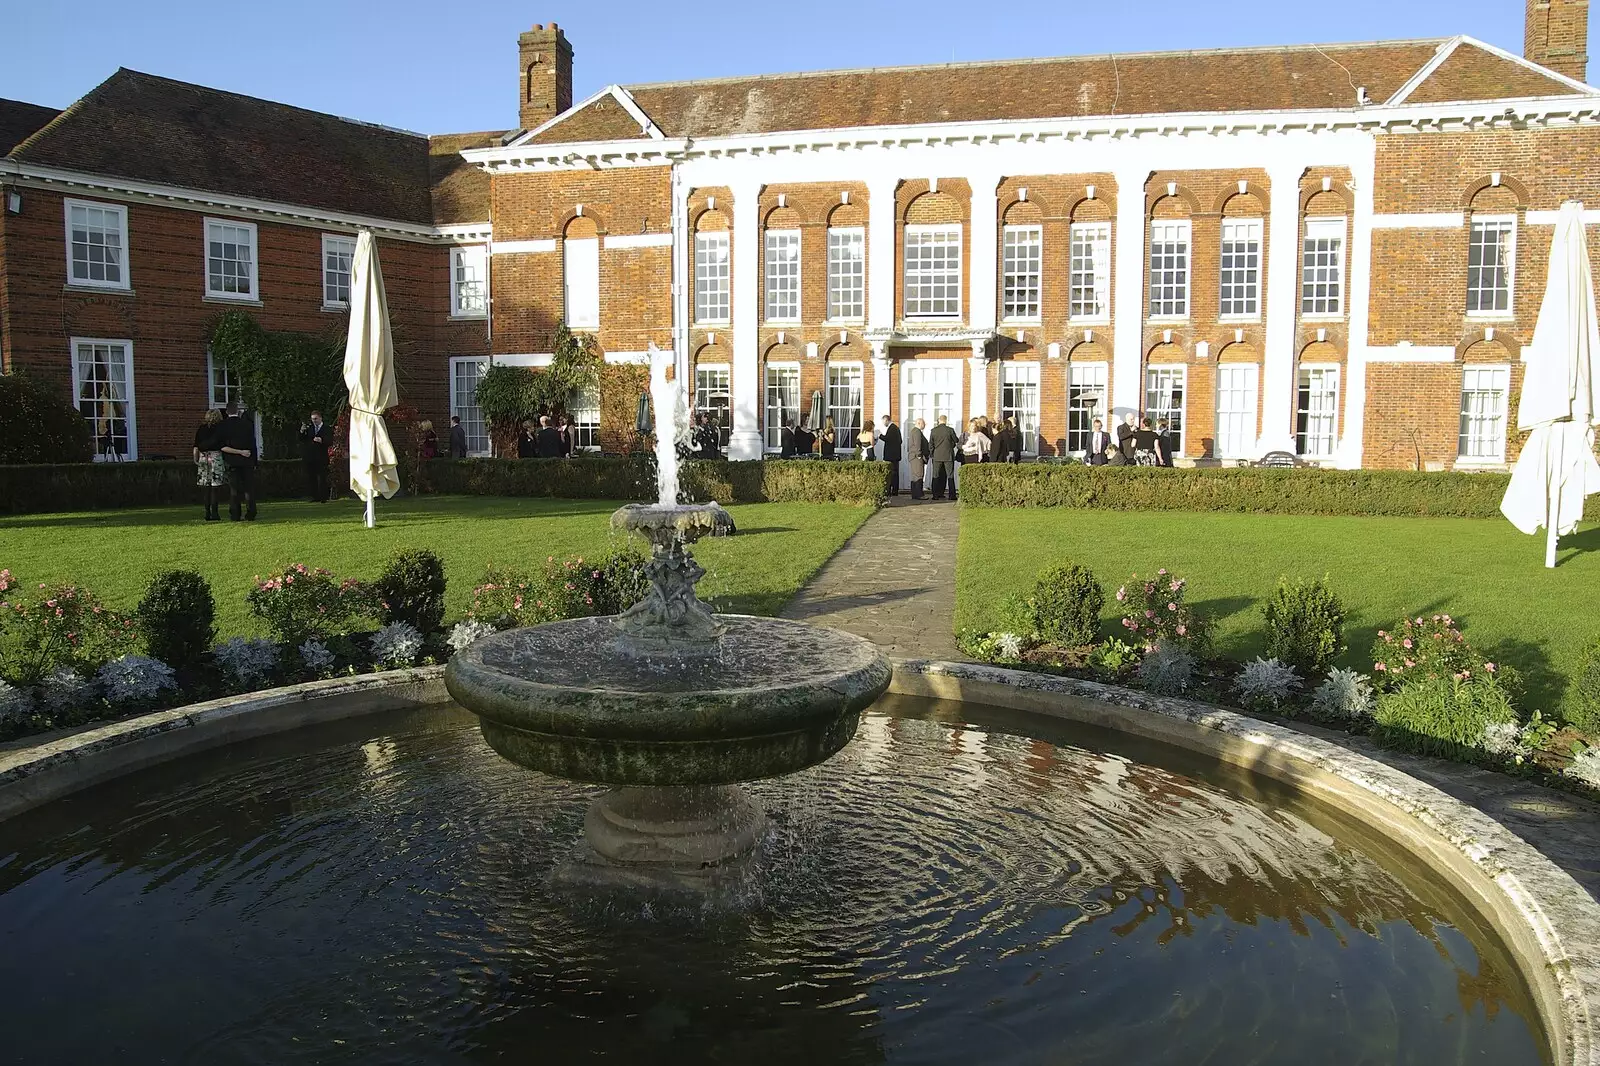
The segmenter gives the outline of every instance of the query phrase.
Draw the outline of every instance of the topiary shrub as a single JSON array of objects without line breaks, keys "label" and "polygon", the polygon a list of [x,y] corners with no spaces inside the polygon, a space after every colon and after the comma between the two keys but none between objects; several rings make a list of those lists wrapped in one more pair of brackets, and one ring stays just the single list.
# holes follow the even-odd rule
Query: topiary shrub
[{"label": "topiary shrub", "polygon": [[0,464],[57,463],[82,463],[90,461],[93,455],[92,432],[90,425],[53,382],[24,373],[0,374]]},{"label": "topiary shrub", "polygon": [[427,549],[401,549],[393,554],[373,587],[379,621],[383,626],[403,621],[424,635],[437,631],[442,626],[446,580],[442,562],[436,554]]},{"label": "topiary shrub", "polygon": [[1345,610],[1341,600],[1322,579],[1289,581],[1281,578],[1277,588],[1261,608],[1266,627],[1265,648],[1268,658],[1274,658],[1295,669],[1302,677],[1311,678],[1325,675],[1346,648],[1343,634]]},{"label": "topiary shrub", "polygon": [[152,580],[136,611],[149,654],[172,667],[184,667],[197,662],[210,648],[215,636],[215,605],[212,591],[206,579],[197,572],[186,570],[168,570],[160,573]]},{"label": "topiary shrub", "polygon": [[1479,755],[1487,727],[1499,723],[1515,723],[1519,720],[1509,692],[1491,675],[1483,674],[1468,677],[1436,676],[1419,677],[1379,697],[1374,714],[1373,736],[1382,743],[1399,750],[1470,761]]},{"label": "topiary shrub", "polygon": [[1035,628],[1040,639],[1049,643],[1071,646],[1081,646],[1094,643],[1098,636],[1100,613],[1105,601],[1104,590],[1090,569],[1074,563],[1066,563],[1045,568],[1037,577],[1030,600]]},{"label": "topiary shrub", "polygon": [[1577,668],[1570,680],[1563,709],[1564,718],[1569,724],[1591,733],[1600,733],[1600,635],[1596,635],[1586,646],[1581,654]]}]

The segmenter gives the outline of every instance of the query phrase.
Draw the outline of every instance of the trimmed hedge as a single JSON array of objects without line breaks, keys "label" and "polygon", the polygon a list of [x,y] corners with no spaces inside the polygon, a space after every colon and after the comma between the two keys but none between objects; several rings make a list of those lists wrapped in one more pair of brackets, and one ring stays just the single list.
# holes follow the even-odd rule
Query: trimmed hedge
[{"label": "trimmed hedge", "polygon": [[[963,466],[959,497],[969,505],[996,507],[1063,507],[1131,511],[1176,511],[1314,515],[1411,516],[1497,518],[1509,478],[1509,474],[1324,469],[1095,467],[1076,465],[989,463]],[[1600,520],[1600,495],[1589,499],[1585,519]]]},{"label": "trimmed hedge", "polygon": [[[196,483],[196,468],[190,460],[157,460],[122,463],[34,464],[0,465],[0,513],[13,514],[95,510],[185,504],[201,505],[205,496]],[[307,490],[304,468],[299,459],[265,460],[258,465],[256,483],[258,500],[305,498]],[[335,460],[330,467],[330,484],[339,489],[348,484],[347,463]],[[226,500],[227,487],[219,490]]]},{"label": "trimmed hedge", "polygon": [[[195,483],[195,466],[189,461],[141,461],[128,463],[0,465],[0,513],[12,514],[200,504],[204,496]],[[402,484],[407,492],[450,494],[634,500],[654,499],[656,491],[653,459],[634,457],[582,457],[569,460],[437,459],[426,462],[423,477]],[[685,496],[690,500],[746,503],[797,501],[864,503],[880,501],[887,492],[888,467],[885,463],[806,460],[730,462],[696,460],[681,465],[680,479]],[[306,493],[305,476],[299,459],[263,460],[257,471],[258,499],[297,499]],[[330,468],[330,482],[340,493],[348,483],[347,464],[336,459]]]}]

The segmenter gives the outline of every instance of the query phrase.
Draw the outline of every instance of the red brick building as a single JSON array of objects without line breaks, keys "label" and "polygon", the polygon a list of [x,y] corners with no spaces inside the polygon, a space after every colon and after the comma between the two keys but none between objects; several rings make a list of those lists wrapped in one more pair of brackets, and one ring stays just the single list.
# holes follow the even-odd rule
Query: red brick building
[{"label": "red brick building", "polygon": [[[472,390],[486,361],[545,362],[557,322],[593,332],[610,362],[638,362],[651,344],[673,351],[701,406],[725,418],[731,455],[752,459],[777,446],[778,426],[822,393],[838,422],[1006,412],[1022,420],[1034,454],[1081,452],[1092,420],[1140,412],[1172,422],[1187,461],[1234,461],[1278,449],[1342,467],[1502,467],[1515,457],[1514,400],[1542,291],[1552,222],[1563,199],[1585,199],[1600,223],[1600,92],[1585,84],[1588,0],[1528,0],[1524,56],[1468,38],[998,62],[616,86],[573,104],[571,47],[553,23],[519,37],[519,130],[425,138],[123,70],[60,115],[0,103],[0,136],[17,141],[0,163],[0,344],[6,365],[58,375],[92,415],[122,414],[127,455],[181,451],[198,408],[225,396],[230,383],[205,357],[205,325],[221,308],[249,306],[268,327],[322,331],[338,326],[343,256],[359,226],[378,232],[401,356],[403,398],[439,422],[454,409],[485,448]],[[596,441],[608,436],[598,397],[579,404]]]}]

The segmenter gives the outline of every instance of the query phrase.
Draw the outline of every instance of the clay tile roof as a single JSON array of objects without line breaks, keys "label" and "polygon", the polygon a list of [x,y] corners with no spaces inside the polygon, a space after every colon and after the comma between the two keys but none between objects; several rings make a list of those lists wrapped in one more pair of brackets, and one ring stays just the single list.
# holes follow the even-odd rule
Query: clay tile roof
[{"label": "clay tile roof", "polygon": [[427,137],[121,68],[43,129],[12,150],[11,155],[22,162],[307,206],[424,225],[432,224]]},{"label": "clay tile roof", "polygon": [[466,162],[459,154],[463,149],[487,147],[500,144],[503,132],[489,132],[437,135],[428,137],[429,151],[428,161],[432,194],[433,223],[437,226],[485,222],[490,219],[490,182],[488,173]]},{"label": "clay tile roof", "polygon": [[[1353,108],[1360,86],[1374,103],[1388,99],[1433,58],[1446,39],[1094,56],[771,75],[627,86],[634,100],[668,137],[711,137],[791,131],[948,122],[1093,116]],[[1456,100],[1571,93],[1572,87],[1473,47],[1470,75],[1454,79]],[[578,112],[537,136],[539,143],[604,139],[613,124]]]},{"label": "clay tile roof", "polygon": [[17,145],[40,129],[60,114],[59,110],[14,100],[0,99],[0,155],[4,155]]},{"label": "clay tile roof", "polygon": [[1493,53],[1469,41],[1463,41],[1444,61],[1405,98],[1406,103],[1433,103],[1567,95],[1576,92],[1572,86],[1540,68],[1534,68]]}]

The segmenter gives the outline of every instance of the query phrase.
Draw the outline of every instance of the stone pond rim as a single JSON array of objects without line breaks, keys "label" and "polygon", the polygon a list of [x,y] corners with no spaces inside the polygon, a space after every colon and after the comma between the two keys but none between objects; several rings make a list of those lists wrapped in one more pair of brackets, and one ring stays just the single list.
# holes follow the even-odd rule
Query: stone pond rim
[{"label": "stone pond rim", "polygon": [[890,686],[891,667],[871,642],[848,633],[785,620],[718,614],[724,630],[713,654],[642,656],[622,652],[615,620],[609,616],[582,618],[504,632],[482,638],[449,660],[445,683],[455,701],[479,715],[485,740],[496,752],[518,765],[572,780],[623,786],[669,786],[730,784],[796,772],[829,758],[853,738],[860,714]]}]

